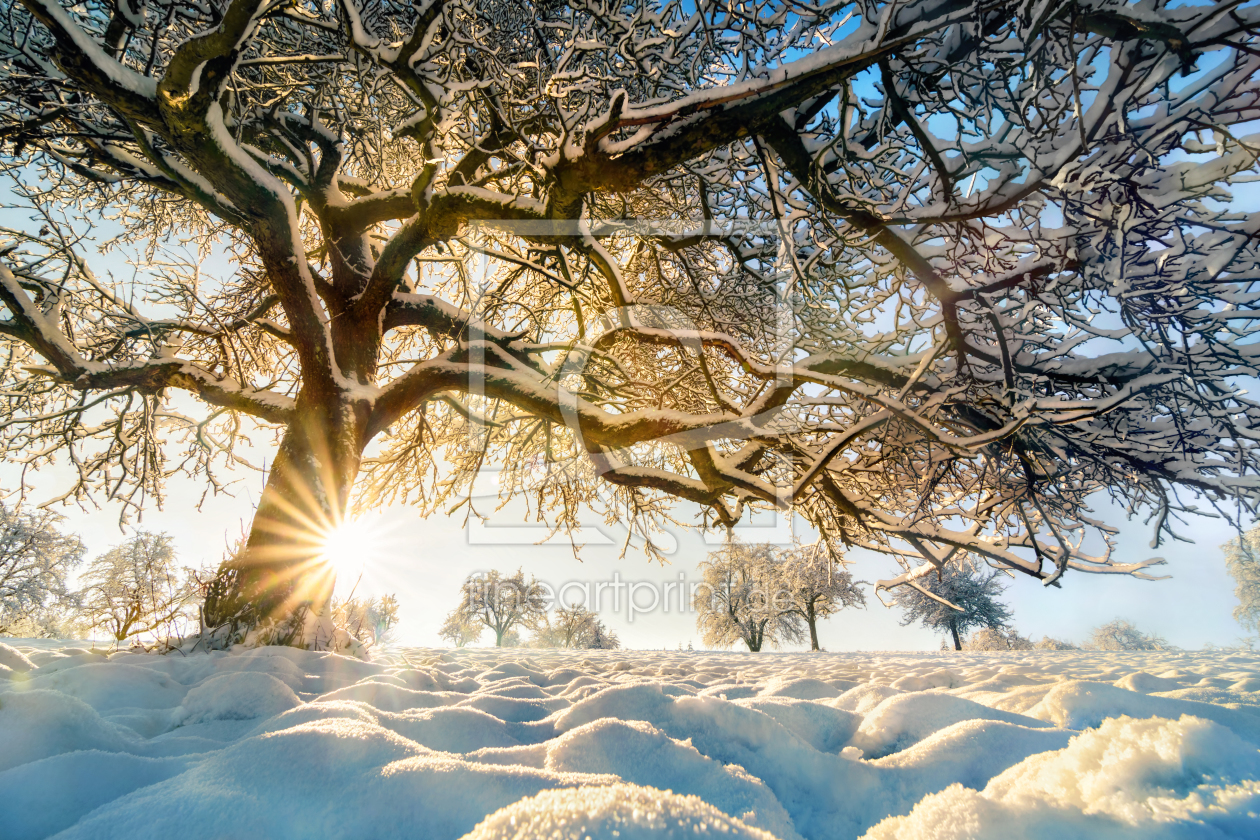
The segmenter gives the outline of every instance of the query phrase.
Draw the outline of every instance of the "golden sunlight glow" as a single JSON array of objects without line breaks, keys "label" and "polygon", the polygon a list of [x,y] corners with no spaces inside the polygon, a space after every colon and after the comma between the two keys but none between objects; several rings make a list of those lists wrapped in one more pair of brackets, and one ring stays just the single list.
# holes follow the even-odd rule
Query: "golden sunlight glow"
[{"label": "golden sunlight glow", "polygon": [[381,540],[374,522],[361,519],[348,519],[324,533],[320,541],[322,550],[321,559],[328,564],[339,579],[352,578],[360,574],[381,552]]}]

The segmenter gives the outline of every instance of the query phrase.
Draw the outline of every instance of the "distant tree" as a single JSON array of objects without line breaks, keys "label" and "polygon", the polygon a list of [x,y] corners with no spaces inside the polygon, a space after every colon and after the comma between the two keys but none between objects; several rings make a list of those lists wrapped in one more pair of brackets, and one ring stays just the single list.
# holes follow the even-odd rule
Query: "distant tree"
[{"label": "distant tree", "polygon": [[1144,633],[1129,621],[1122,619],[1117,619],[1094,628],[1088,641],[1085,646],[1088,649],[1106,651],[1156,651],[1177,649],[1161,636]]},{"label": "distant tree", "polygon": [[808,627],[812,651],[820,650],[816,622],[847,607],[858,606],[865,607],[865,597],[853,580],[851,574],[840,567],[839,562],[821,541],[810,546],[796,548],[782,553],[780,571],[780,587],[786,594],[789,611],[797,614]]},{"label": "distant tree", "polygon": [[134,536],[92,561],[84,575],[85,587],[78,593],[86,626],[107,630],[117,642],[144,633],[162,630],[173,631],[179,619],[188,617],[198,593],[196,585],[190,572],[177,567],[174,547],[169,534],[139,531]]},{"label": "distant tree", "polygon": [[524,646],[524,640],[518,627],[513,626],[504,632],[498,642],[498,646],[504,648],[516,648]]},{"label": "distant tree", "polygon": [[531,627],[545,613],[546,601],[541,585],[532,577],[527,581],[520,569],[513,576],[505,577],[497,570],[469,576],[461,587],[463,595],[461,602],[448,619],[461,625],[479,623],[496,633],[496,647],[513,646],[505,643],[506,634],[521,627]]},{"label": "distant tree", "polygon": [[699,567],[703,580],[693,596],[693,607],[697,613],[697,627],[708,646],[725,647],[742,640],[751,652],[758,652],[766,645],[777,647],[785,641],[798,642],[804,637],[803,622],[782,584],[784,563],[776,558],[773,546],[762,544],[745,544],[732,541],[710,555]]},{"label": "distant tree", "polygon": [[609,630],[594,612],[581,605],[568,607],[560,606],[554,612],[546,614],[537,620],[534,627],[535,635],[531,643],[535,647],[581,649],[612,649],[620,646],[616,634]]},{"label": "distant tree", "polygon": [[67,576],[82,563],[85,548],[78,536],[59,532],[60,516],[43,510],[27,513],[0,504],[0,635],[49,635],[50,625],[60,618],[59,614],[68,604]]},{"label": "distant tree", "polygon": [[594,624],[589,642],[586,646],[587,649],[615,650],[622,648],[618,635],[604,625],[602,621],[597,620]]},{"label": "distant tree", "polygon": [[1222,546],[1227,570],[1236,582],[1235,594],[1239,602],[1233,613],[1235,619],[1252,635],[1260,635],[1260,525],[1256,525],[1244,534]]},{"label": "distant tree", "polygon": [[1035,643],[1034,648],[1038,650],[1080,650],[1079,646],[1073,643],[1063,640],[1043,635],[1042,639]]},{"label": "distant tree", "polygon": [[972,634],[964,643],[964,649],[979,651],[1023,651],[1035,649],[1031,640],[1019,634],[1014,628],[1005,627],[984,627]]},{"label": "distant tree", "polygon": [[893,602],[906,610],[900,625],[905,626],[918,622],[931,629],[949,634],[957,651],[963,650],[962,637],[973,628],[982,627],[995,628],[1004,627],[1011,616],[1010,611],[995,598],[1004,590],[997,571],[987,573],[952,564],[939,571],[914,581],[914,587],[904,587],[893,592]]},{"label": "distant tree", "polygon": [[455,609],[446,618],[439,632],[439,637],[450,642],[459,649],[478,640],[484,631],[485,627],[479,620],[466,614],[459,608]]}]

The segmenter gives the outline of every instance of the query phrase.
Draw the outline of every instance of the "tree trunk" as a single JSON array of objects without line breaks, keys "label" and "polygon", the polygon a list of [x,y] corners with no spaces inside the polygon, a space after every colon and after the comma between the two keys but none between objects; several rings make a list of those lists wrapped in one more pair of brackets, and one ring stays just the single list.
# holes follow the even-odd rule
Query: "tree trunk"
[{"label": "tree trunk", "polygon": [[962,651],[961,641],[959,636],[956,623],[951,620],[949,625],[956,651]]},{"label": "tree trunk", "polygon": [[496,628],[496,647],[500,649],[503,645],[503,638],[507,628],[501,629]]},{"label": "tree trunk", "polygon": [[805,616],[810,631],[811,647],[812,651],[819,651],[820,649],[816,627],[817,619],[812,603],[811,602]]},{"label": "tree trunk", "polygon": [[358,473],[363,445],[363,418],[350,403],[339,400],[300,400],[297,421],[286,430],[261,498],[244,548],[235,556],[226,559],[208,588],[204,610],[206,624],[211,628],[230,625],[235,633],[270,621],[282,628],[277,641],[299,645],[302,621],[309,609],[321,614],[331,599],[335,572],[321,558],[325,536],[342,521],[351,488]]}]

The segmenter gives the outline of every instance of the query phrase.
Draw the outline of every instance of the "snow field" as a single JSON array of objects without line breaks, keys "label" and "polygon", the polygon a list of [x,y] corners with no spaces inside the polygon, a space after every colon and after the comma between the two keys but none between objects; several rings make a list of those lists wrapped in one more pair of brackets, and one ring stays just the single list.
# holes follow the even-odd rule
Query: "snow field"
[{"label": "snow field", "polygon": [[925,654],[751,654],[680,652],[407,649],[380,654],[372,662],[285,648],[158,656],[14,639],[0,648],[0,836],[7,838],[410,838],[500,840],[511,838],[713,837],[797,840],[1050,837],[1197,838],[1260,837],[1260,655],[1233,652]]}]

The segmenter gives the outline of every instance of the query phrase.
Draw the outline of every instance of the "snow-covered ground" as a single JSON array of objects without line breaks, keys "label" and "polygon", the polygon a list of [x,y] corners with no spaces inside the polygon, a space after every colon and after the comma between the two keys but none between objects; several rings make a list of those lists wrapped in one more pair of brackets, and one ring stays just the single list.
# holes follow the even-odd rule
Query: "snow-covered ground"
[{"label": "snow-covered ground", "polygon": [[14,648],[0,648],[0,838],[128,838],[423,838],[741,838],[1165,838],[1260,837],[1260,655],[1233,652],[949,654],[780,654],[406,649],[369,661],[281,648],[189,655],[100,654],[55,644],[9,640]]}]

